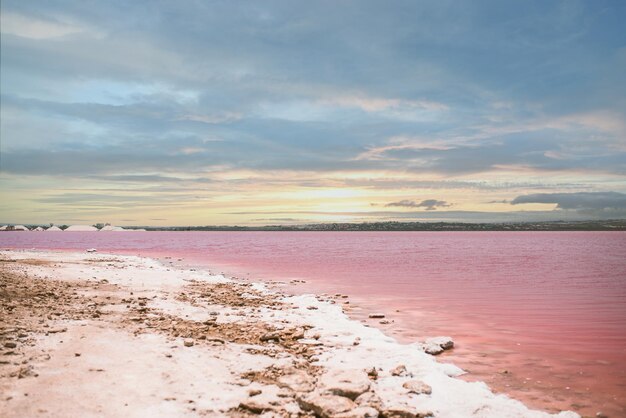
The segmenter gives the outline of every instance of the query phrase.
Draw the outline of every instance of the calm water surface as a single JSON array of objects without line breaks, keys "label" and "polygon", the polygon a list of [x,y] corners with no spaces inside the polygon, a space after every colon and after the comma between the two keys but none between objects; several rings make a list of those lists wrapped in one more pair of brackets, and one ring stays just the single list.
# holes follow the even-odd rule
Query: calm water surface
[{"label": "calm water surface", "polygon": [[[610,417],[626,416],[626,232],[616,232],[130,232],[126,233],[74,232],[0,232],[0,243],[3,247],[74,250],[94,247],[99,250],[162,257],[182,258],[185,265],[210,267],[213,271],[266,280],[305,279],[307,284],[288,289],[295,292],[310,291],[346,294],[350,296],[349,313],[356,318],[379,326],[400,340],[408,342],[430,335],[451,335],[458,346],[441,360],[454,362],[469,372],[465,379],[486,381],[495,390],[505,392],[535,407],[551,410],[572,409],[591,417],[601,410]],[[366,318],[373,310],[385,312],[392,323],[384,326]]]}]

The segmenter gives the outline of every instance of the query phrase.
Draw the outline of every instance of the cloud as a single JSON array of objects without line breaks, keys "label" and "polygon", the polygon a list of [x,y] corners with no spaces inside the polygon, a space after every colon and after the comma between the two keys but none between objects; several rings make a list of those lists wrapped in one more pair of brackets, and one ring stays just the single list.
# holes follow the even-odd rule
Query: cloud
[{"label": "cloud", "polygon": [[580,192],[576,193],[544,193],[524,195],[517,197],[511,201],[512,205],[526,204],[530,203],[555,204],[557,209],[570,210],[626,210],[626,194],[615,192]]},{"label": "cloud", "polygon": [[93,35],[100,35],[95,31],[73,23],[60,21],[56,19],[40,19],[35,17],[23,15],[19,13],[9,12],[3,10],[0,16],[0,29],[3,34],[8,34],[31,39],[39,40],[57,38],[69,35],[89,32]]},{"label": "cloud", "polygon": [[[52,180],[88,189],[113,183],[168,194],[165,186],[210,189],[223,193],[237,180],[259,190],[286,184],[299,192],[321,182],[327,187],[353,187],[368,192],[376,202],[394,200],[388,196],[421,196],[421,189],[433,189],[442,202],[453,201],[464,190],[476,199],[468,207],[508,196],[491,190],[507,190],[510,196],[537,191],[626,191],[626,96],[617,86],[626,85],[626,56],[621,35],[626,4],[617,1],[599,8],[586,3],[566,14],[558,3],[540,2],[530,9],[521,3],[499,8],[477,2],[460,6],[454,2],[413,2],[391,6],[371,0],[356,2],[226,2],[90,2],[75,0],[3,0],[1,18],[0,172],[18,180],[34,199],[48,199]],[[417,212],[433,212],[446,206],[424,204]],[[230,182],[207,180],[216,169]],[[245,201],[252,201],[260,195],[250,191]],[[53,202],[38,200],[35,210]],[[244,180],[231,173],[250,173]],[[5,181],[1,187],[17,187]],[[85,196],[86,203],[98,200]]]},{"label": "cloud", "polygon": [[386,204],[385,207],[403,207],[418,208],[422,207],[426,210],[435,210],[439,207],[447,207],[452,206],[445,201],[443,201],[432,199],[427,199],[429,200],[424,200],[418,203],[414,201],[410,200],[403,200]]}]

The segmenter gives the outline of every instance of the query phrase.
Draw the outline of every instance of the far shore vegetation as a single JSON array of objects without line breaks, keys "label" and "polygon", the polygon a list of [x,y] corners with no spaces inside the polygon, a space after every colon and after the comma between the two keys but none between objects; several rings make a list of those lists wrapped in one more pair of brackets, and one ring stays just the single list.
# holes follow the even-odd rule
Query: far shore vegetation
[{"label": "far shore vegetation", "polygon": [[[399,222],[393,221],[353,223],[327,223],[292,225],[239,226],[235,225],[201,226],[123,226],[127,230],[140,229],[148,231],[626,231],[626,218],[617,220],[563,221],[527,222],[494,223],[432,222]],[[53,224],[26,224],[25,227],[31,230],[41,227],[46,229]],[[92,225],[99,229],[108,224],[99,224]],[[57,225],[62,230],[68,229],[68,225]],[[13,225],[9,225],[5,230],[14,230]]]}]

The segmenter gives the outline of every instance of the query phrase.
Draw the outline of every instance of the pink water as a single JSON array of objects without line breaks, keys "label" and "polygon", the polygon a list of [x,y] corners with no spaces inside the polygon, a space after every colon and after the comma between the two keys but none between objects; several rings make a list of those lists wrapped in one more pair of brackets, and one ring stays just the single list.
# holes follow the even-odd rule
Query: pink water
[{"label": "pink water", "polygon": [[[626,232],[616,232],[138,232],[130,233],[66,232],[50,233],[0,232],[1,247],[75,250],[94,247],[99,250],[162,257],[184,258],[185,265],[200,265],[232,274],[267,280],[305,279],[308,283],[293,290],[350,294],[349,312],[356,318],[381,327],[399,339],[408,342],[427,335],[451,335],[458,347],[442,358],[468,370],[467,380],[484,380],[495,390],[504,392],[535,407],[548,410],[571,409],[590,416],[601,410],[610,417],[626,416]],[[384,326],[365,318],[372,310],[385,312],[393,323]]]}]

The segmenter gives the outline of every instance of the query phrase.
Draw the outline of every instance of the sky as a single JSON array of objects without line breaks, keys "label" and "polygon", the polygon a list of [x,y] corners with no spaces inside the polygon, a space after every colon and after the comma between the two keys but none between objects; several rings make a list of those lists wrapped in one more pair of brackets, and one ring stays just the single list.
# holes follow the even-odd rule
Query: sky
[{"label": "sky", "polygon": [[442,221],[492,222],[626,218],[626,2],[622,1],[300,1],[38,1],[2,0],[1,7],[0,223],[110,223],[121,225],[249,225],[381,221]]}]

